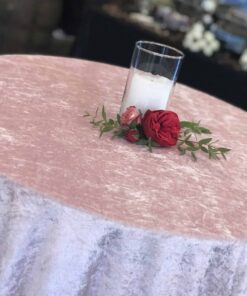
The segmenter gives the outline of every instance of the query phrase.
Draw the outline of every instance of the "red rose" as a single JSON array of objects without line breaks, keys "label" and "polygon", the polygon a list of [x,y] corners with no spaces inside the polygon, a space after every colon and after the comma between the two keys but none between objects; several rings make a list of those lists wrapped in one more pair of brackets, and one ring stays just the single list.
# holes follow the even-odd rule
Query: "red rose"
[{"label": "red rose", "polygon": [[153,111],[147,110],[142,121],[142,126],[145,134],[147,138],[150,138],[161,146],[172,146],[176,145],[179,136],[180,130],[180,122],[178,116],[175,112],[162,110]]},{"label": "red rose", "polygon": [[121,115],[120,122],[122,126],[127,126],[131,124],[134,120],[137,123],[141,123],[141,115],[139,111],[137,110],[135,106],[131,106],[127,108],[125,112]]},{"label": "red rose", "polygon": [[126,133],[125,136],[126,140],[132,143],[137,142],[139,139],[139,134],[138,130],[133,129],[129,129]]}]

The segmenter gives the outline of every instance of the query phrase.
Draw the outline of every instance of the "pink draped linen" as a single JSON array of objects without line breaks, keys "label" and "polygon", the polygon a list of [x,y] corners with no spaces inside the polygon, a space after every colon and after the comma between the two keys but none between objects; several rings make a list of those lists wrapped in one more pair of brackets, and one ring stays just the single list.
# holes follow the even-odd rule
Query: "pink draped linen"
[{"label": "pink draped linen", "polygon": [[[222,145],[231,148],[227,161],[211,161],[204,155],[200,155],[197,162],[193,162],[189,156],[180,156],[175,148],[165,149],[154,149],[154,153],[149,153],[145,147],[135,146],[121,139],[112,140],[110,135],[104,135],[100,140],[98,133],[83,116],[85,110],[93,114],[97,107],[104,104],[109,115],[114,116],[119,110],[128,70],[123,68],[83,60],[38,56],[1,56],[0,61],[0,152],[0,174],[9,180],[42,195],[63,207],[73,208],[87,215],[122,225],[128,229],[139,229],[145,233],[151,232],[161,236],[167,234],[207,244],[212,240],[217,240],[223,244],[237,242],[245,249],[247,234],[247,206],[246,169],[247,121],[246,112],[208,95],[177,83],[169,108],[179,114],[181,120],[199,120],[213,132],[213,136],[218,139]],[[247,274],[241,274],[241,290],[231,295],[247,295]],[[162,295],[230,295],[232,294],[215,294],[211,291],[199,294],[194,291],[189,294],[181,287],[181,294],[158,294]],[[140,291],[135,294],[106,294],[99,292],[82,293],[81,295],[159,295]],[[241,253],[242,262],[246,262],[247,258]],[[176,244],[172,247],[176,253]],[[0,274],[0,292],[1,290],[1,272]],[[54,295],[61,293],[57,290]]]}]

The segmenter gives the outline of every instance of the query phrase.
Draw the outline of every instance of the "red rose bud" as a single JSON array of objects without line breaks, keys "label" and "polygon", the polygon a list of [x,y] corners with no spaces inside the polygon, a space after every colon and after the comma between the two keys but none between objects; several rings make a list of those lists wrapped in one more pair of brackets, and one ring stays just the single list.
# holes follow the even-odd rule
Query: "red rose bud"
[{"label": "red rose bud", "polygon": [[121,115],[120,122],[122,126],[129,126],[132,122],[141,123],[141,115],[139,111],[137,110],[135,106],[131,106],[127,108],[125,112]]},{"label": "red rose bud", "polygon": [[159,110],[153,111],[147,110],[142,121],[143,130],[147,138],[150,138],[161,146],[167,147],[176,145],[179,136],[180,130],[180,122],[178,116],[175,112],[164,110]]},{"label": "red rose bud", "polygon": [[139,134],[138,130],[133,129],[129,129],[126,133],[125,136],[126,140],[132,143],[137,142],[139,139]]}]

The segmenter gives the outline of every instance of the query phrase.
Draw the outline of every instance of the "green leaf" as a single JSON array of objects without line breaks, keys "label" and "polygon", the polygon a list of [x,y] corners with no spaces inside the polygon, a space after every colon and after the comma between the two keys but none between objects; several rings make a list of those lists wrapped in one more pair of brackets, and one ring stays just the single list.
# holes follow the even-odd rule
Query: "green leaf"
[{"label": "green leaf", "polygon": [[108,123],[111,125],[115,125],[115,121],[113,119],[109,119]]},{"label": "green leaf", "polygon": [[200,145],[200,146],[209,144],[212,140],[212,138],[206,138],[201,140],[197,143]]},{"label": "green leaf", "polygon": [[136,124],[138,123],[134,121],[132,122],[131,122],[130,126],[129,124],[130,129],[136,129],[138,124]]},{"label": "green leaf", "polygon": [[186,145],[192,148],[196,148],[194,143],[190,141],[187,141],[186,139],[185,143]]},{"label": "green leaf", "polygon": [[192,150],[191,155],[193,160],[196,161],[197,161],[197,158],[194,152]]},{"label": "green leaf", "polygon": [[121,118],[120,114],[117,114],[117,121],[119,124],[120,126],[121,124]]},{"label": "green leaf", "polygon": [[184,132],[184,136],[185,136],[191,133],[191,130],[190,129],[186,129]]},{"label": "green leaf", "polygon": [[[200,127],[200,122],[197,123],[193,122],[185,121],[181,121],[180,124],[181,128],[184,129],[185,129],[185,128],[190,130],[191,131],[196,134],[202,134],[200,133],[207,134],[211,134],[210,130],[201,126]],[[188,133],[187,129],[186,132],[187,133]]]},{"label": "green leaf", "polygon": [[98,115],[98,111],[99,107],[98,106],[95,112],[94,119],[96,119]]},{"label": "green leaf", "polygon": [[152,142],[152,147],[161,147],[157,142],[153,141]]},{"label": "green leaf", "polygon": [[212,134],[210,130],[206,128],[202,127],[200,127],[200,132],[204,134]]},{"label": "green leaf", "polygon": [[82,116],[85,117],[89,117],[90,115],[91,114],[86,111],[84,115]]},{"label": "green leaf", "polygon": [[181,128],[187,128],[192,129],[198,124],[193,122],[187,121],[181,121],[180,124]]},{"label": "green leaf", "polygon": [[217,148],[219,152],[224,153],[226,153],[232,150],[227,148],[221,147],[219,148]]},{"label": "green leaf", "polygon": [[186,150],[192,152],[198,151],[199,149],[199,147],[187,147]]},{"label": "green leaf", "polygon": [[106,126],[102,128],[100,132],[100,138],[103,134],[104,133],[109,132],[113,130],[113,127],[111,126]]},{"label": "green leaf", "polygon": [[221,151],[221,155],[226,161],[226,157],[224,153],[222,152]]},{"label": "green leaf", "polygon": [[126,130],[118,129],[120,130],[115,130],[114,132],[114,136],[112,137],[122,137],[120,138],[124,137],[126,132],[124,131]]},{"label": "green leaf", "polygon": [[103,104],[102,111],[102,117],[104,121],[107,121],[106,113],[104,105]]},{"label": "green leaf", "polygon": [[212,159],[218,159],[217,153],[217,149],[211,146],[208,146],[208,150],[209,158]]},{"label": "green leaf", "polygon": [[186,150],[182,149],[178,149],[180,153],[180,155],[185,155],[186,154]]},{"label": "green leaf", "polygon": [[184,142],[186,142],[191,138],[192,134],[189,134],[184,140]]},{"label": "green leaf", "polygon": [[105,126],[102,130],[104,133],[112,131],[114,127],[112,126]]},{"label": "green leaf", "polygon": [[102,120],[96,122],[94,121],[90,122],[96,127],[100,126],[100,124],[104,121]]},{"label": "green leaf", "polygon": [[146,139],[140,139],[136,142],[134,143],[137,145],[143,145],[147,146],[148,144],[148,140]]},{"label": "green leaf", "polygon": [[203,152],[208,153],[208,149],[206,147],[202,146],[200,148]]},{"label": "green leaf", "polygon": [[152,140],[150,137],[148,140],[148,147],[150,152],[152,152]]}]

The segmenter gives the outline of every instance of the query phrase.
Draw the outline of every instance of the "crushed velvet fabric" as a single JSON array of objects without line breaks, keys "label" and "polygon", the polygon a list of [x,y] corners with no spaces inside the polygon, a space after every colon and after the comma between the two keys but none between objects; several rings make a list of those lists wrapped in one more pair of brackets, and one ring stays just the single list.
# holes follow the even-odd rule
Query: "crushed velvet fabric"
[{"label": "crushed velvet fabric", "polygon": [[112,134],[106,134],[99,140],[99,131],[91,126],[88,119],[83,117],[85,111],[94,114],[97,107],[105,105],[108,115],[114,118],[119,109],[129,69],[89,61],[65,58],[28,55],[0,56],[0,174],[38,192],[54,198],[71,206],[99,214],[111,220],[125,222],[137,227],[143,227],[149,229],[205,238],[226,239],[247,239],[247,159],[246,155],[247,137],[247,119],[246,112],[206,94],[178,84],[169,108],[178,113],[180,119],[199,121],[213,132],[213,138],[219,140],[219,145],[232,149],[227,157],[227,161],[209,161],[207,155],[199,154],[197,162],[193,162],[189,155],[181,157],[175,147],[167,149],[154,149],[153,153],[148,153],[146,148],[131,144],[122,139],[112,140]]},{"label": "crushed velvet fabric", "polygon": [[87,212],[70,207],[34,192],[1,176],[0,181],[0,296],[7,296],[143,296],[247,296],[247,243],[235,240],[231,241],[215,240],[172,235],[167,233],[150,231],[111,221]]},{"label": "crushed velvet fabric", "polygon": [[10,55],[0,57],[0,174],[4,176],[0,180],[0,296],[175,296],[247,296],[247,218],[246,157],[247,121],[246,112],[210,96],[179,84],[169,107],[179,114],[181,120],[202,120],[203,124],[211,130],[222,145],[232,149],[227,161],[210,161],[201,154],[196,164],[189,157],[181,157],[175,149],[157,149],[152,153],[148,153],[145,147],[137,147],[119,139],[112,140],[110,135],[106,135],[99,141],[98,133],[82,115],[86,110],[93,115],[97,107],[105,105],[109,116],[115,116],[119,109],[127,77],[128,69],[87,61],[55,57]]}]

